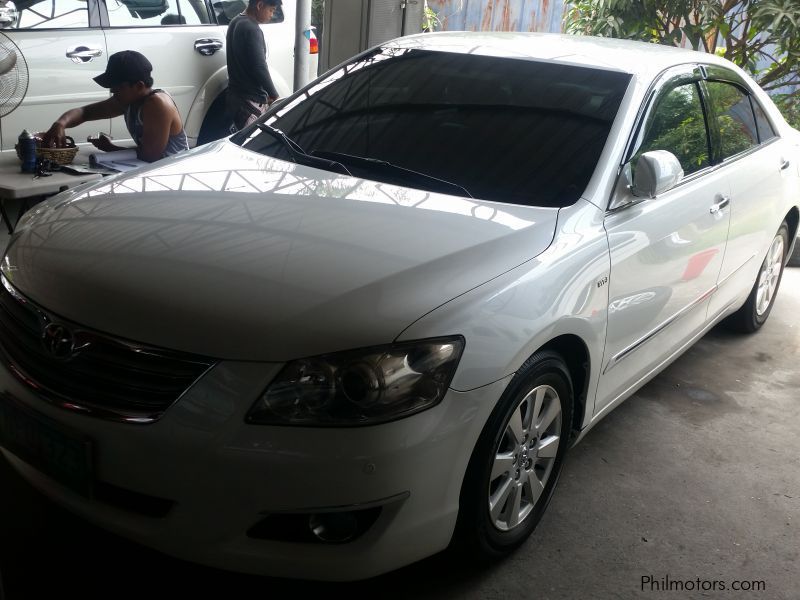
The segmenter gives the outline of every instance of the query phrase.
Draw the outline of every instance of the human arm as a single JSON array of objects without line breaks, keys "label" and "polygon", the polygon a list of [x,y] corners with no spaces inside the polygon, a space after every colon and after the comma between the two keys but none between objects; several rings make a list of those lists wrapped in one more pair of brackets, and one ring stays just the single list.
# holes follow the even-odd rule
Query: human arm
[{"label": "human arm", "polygon": [[110,137],[106,134],[102,133],[98,137],[90,136],[86,139],[98,149],[105,152],[109,152],[129,149],[129,148],[117,145],[112,142]]},{"label": "human arm", "polygon": [[245,64],[250,65],[251,73],[253,80],[261,89],[265,91],[268,98],[268,104],[277,99],[279,95],[272,80],[266,60],[266,46],[263,34],[260,28],[256,24],[255,26],[246,29],[246,36],[244,41],[243,48],[247,55]]},{"label": "human arm", "polygon": [[65,129],[77,126],[87,121],[109,119],[124,114],[124,108],[113,96],[103,101],[78,108],[70,109],[59,117],[45,134],[43,140],[44,147],[63,147],[65,143]]}]

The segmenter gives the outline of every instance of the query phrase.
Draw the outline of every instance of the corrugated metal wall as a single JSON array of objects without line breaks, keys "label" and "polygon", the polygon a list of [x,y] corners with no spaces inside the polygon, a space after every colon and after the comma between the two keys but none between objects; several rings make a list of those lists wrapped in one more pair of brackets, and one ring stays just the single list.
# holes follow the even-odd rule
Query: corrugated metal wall
[{"label": "corrugated metal wall", "polygon": [[428,6],[436,12],[442,24],[436,30],[505,31],[561,32],[565,0],[427,0]]}]

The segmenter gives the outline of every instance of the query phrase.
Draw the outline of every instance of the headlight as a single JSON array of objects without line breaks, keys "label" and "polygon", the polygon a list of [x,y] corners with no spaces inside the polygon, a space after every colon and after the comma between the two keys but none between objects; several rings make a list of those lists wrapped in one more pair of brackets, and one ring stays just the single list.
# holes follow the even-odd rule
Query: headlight
[{"label": "headlight", "polygon": [[251,409],[247,417],[249,423],[280,425],[343,426],[375,424],[404,417],[432,407],[442,399],[453,376],[464,346],[463,337],[432,339],[357,350],[292,361],[285,366]]}]

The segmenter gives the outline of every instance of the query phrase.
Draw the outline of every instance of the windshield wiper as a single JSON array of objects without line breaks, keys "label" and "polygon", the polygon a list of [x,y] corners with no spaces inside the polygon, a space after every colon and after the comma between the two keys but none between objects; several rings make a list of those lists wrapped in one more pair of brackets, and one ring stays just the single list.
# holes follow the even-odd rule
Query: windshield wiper
[{"label": "windshield wiper", "polygon": [[341,163],[335,160],[331,160],[306,153],[299,144],[293,140],[281,130],[265,123],[257,123],[257,128],[262,132],[270,135],[281,142],[289,153],[294,163],[296,163],[331,171],[347,175],[352,176],[349,170]]},{"label": "windshield wiper", "polygon": [[389,183],[396,183],[436,192],[440,192],[473,198],[469,191],[461,185],[451,182],[420,172],[402,167],[383,160],[330,151],[313,150],[310,155],[346,163],[355,169],[362,169],[372,174],[376,173],[384,175]]}]

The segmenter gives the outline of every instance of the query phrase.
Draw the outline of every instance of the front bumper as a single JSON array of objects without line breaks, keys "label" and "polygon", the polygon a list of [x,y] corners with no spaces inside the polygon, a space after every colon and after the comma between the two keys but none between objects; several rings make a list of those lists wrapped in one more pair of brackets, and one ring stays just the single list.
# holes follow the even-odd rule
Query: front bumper
[{"label": "front bumper", "polygon": [[[438,406],[405,419],[371,427],[337,428],[278,427],[244,424],[245,413],[282,365],[224,361],[213,368],[155,423],[148,425],[117,423],[75,413],[46,403],[4,369],[0,369],[0,390],[44,418],[87,437],[93,444],[93,475],[96,484],[124,490],[138,497],[163,500],[168,508],[163,516],[151,516],[76,493],[3,448],[3,453],[16,470],[54,500],[100,526],[173,556],[221,568],[264,575],[332,580],[353,580],[377,575],[434,554],[448,546],[455,525],[462,479],[480,431],[506,384],[505,380],[465,393],[450,391]],[[246,532],[266,515],[325,512],[380,505],[380,516],[364,534],[348,543],[332,544],[253,539]]]}]

